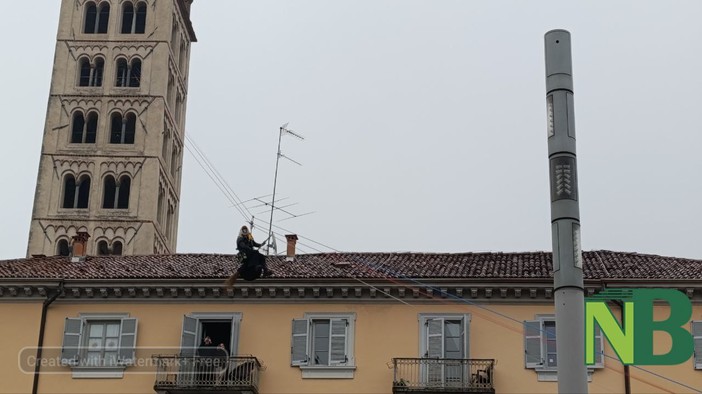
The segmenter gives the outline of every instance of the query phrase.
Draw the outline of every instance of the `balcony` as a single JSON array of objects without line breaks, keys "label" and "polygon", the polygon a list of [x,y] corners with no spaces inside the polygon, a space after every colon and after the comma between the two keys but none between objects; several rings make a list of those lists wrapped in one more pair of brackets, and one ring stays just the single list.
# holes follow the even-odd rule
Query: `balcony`
[{"label": "balcony", "polygon": [[176,355],[153,355],[156,366],[156,380],[153,388],[157,393],[176,394],[211,393],[226,394],[258,394],[259,376],[262,366],[256,357],[250,356],[219,357],[182,356]]},{"label": "balcony", "polygon": [[419,394],[452,393],[456,394],[467,393],[473,394],[477,393],[494,394],[494,371],[495,359],[449,359],[427,358],[393,358],[394,375],[393,384],[393,394]]}]

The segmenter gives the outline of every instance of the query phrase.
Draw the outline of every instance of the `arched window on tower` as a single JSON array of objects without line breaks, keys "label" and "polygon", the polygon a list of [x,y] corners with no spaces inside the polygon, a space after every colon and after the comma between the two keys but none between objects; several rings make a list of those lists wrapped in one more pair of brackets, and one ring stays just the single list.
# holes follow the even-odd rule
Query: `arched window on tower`
[{"label": "arched window on tower", "polygon": [[79,60],[79,73],[80,71],[79,80],[79,86],[90,86],[91,72],[91,67],[90,60],[86,57],[84,57]]},{"label": "arched window on tower", "polygon": [[82,111],[76,111],[73,116],[72,123],[71,143],[95,143],[97,131],[98,117],[97,113],[93,112],[88,113],[87,122]]},{"label": "arched window on tower", "polygon": [[66,239],[62,239],[58,241],[56,254],[59,256],[68,256],[70,255],[70,251],[68,242]]},{"label": "arched window on tower", "polygon": [[90,188],[90,178],[86,175],[82,176],[76,183],[75,176],[68,174],[64,179],[64,195],[62,207],[71,209],[80,208],[88,208]]},{"label": "arched window on tower", "polygon": [[123,245],[121,241],[113,241],[111,247],[106,240],[100,240],[97,244],[97,251],[98,255],[102,256],[111,255],[122,255]]},{"label": "arched window on tower", "polygon": [[141,69],[142,64],[140,59],[133,59],[131,63],[127,63],[126,59],[122,58],[117,60],[117,70],[116,81],[115,83],[117,87],[140,87]]},{"label": "arched window on tower", "polygon": [[80,59],[79,64],[79,86],[83,86],[98,87],[102,85],[102,82],[104,70],[104,60],[101,58],[97,58],[94,64],[91,64],[88,58],[85,57]]},{"label": "arched window on tower", "polygon": [[101,87],[102,83],[104,71],[104,61],[102,58],[98,58],[95,60],[95,64],[91,80],[90,86]]},{"label": "arched window on tower", "polygon": [[112,144],[133,144],[135,139],[136,119],[136,115],[130,111],[124,118],[120,113],[117,112],[112,115],[111,127],[110,142]]},{"label": "arched window on tower", "polygon": [[103,2],[98,6],[95,2],[91,1],[85,4],[84,34],[96,34],[94,33],[102,34],[107,33],[109,18],[110,7],[108,2]]},{"label": "arched window on tower", "polygon": [[141,68],[142,64],[140,59],[133,59],[130,66],[130,74],[129,87],[140,87]]},{"label": "arched window on tower", "polygon": [[132,2],[125,2],[123,6],[122,15],[122,25],[121,34],[142,34],[145,32],[146,12],[147,8],[145,3],[141,2],[136,5],[136,9]]},{"label": "arched window on tower", "polygon": [[128,209],[129,205],[129,200],[131,185],[131,179],[126,175],[119,178],[118,182],[109,174],[104,181],[104,185],[103,208],[108,209]]}]

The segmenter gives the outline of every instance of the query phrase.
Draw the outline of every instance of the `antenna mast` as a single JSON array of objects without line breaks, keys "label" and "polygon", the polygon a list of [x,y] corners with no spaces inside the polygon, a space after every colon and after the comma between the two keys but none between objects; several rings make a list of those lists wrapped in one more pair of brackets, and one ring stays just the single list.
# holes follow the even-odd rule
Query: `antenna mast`
[{"label": "antenna mast", "polygon": [[277,248],[273,237],[272,226],[273,216],[275,208],[275,200],[279,163],[281,157],[285,158],[296,164],[301,165],[300,163],[282,154],[281,147],[282,136],[285,134],[289,134],[299,139],[304,140],[304,137],[297,133],[287,128],[289,123],[286,123],[279,128],[279,136],[275,170],[274,182],[271,203],[271,209],[269,226],[268,239],[267,238],[268,244],[266,254],[270,254],[271,245],[273,245],[277,254]]}]

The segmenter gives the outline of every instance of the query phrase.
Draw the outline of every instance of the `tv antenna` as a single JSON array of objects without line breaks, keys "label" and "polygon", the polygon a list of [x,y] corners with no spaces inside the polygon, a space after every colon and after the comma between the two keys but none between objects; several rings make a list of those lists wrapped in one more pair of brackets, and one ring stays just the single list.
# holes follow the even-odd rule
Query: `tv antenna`
[{"label": "tv antenna", "polygon": [[273,191],[271,200],[270,223],[269,221],[268,244],[266,254],[269,255],[271,247],[274,249],[277,255],[277,248],[274,236],[273,238],[272,226],[274,211],[276,210],[275,201],[277,182],[279,163],[281,157],[286,159],[300,166],[303,165],[302,164],[281,153],[281,143],[283,135],[290,135],[304,141],[303,136],[287,128],[289,123],[286,123],[279,128],[279,136],[274,179]]}]

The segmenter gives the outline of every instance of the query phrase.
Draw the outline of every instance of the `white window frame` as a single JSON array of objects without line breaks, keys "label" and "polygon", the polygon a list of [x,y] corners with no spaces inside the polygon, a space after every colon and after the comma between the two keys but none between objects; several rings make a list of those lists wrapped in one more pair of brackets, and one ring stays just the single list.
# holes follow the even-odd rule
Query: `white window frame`
[{"label": "white window frame", "polygon": [[[537,373],[537,381],[549,381],[554,382],[558,380],[557,371],[557,366],[554,367],[546,366],[544,358],[547,352],[547,342],[545,334],[545,322],[556,322],[555,314],[537,314],[534,320],[539,322],[542,362],[540,365],[532,366],[525,365],[525,368],[534,369]],[[595,366],[588,366],[587,371],[587,376],[588,382],[592,381],[592,375],[595,369],[600,369],[604,368],[604,354],[602,358],[602,363]],[[599,332],[600,340],[600,351],[603,351],[604,347],[604,339],[600,330]],[[525,339],[525,348],[524,350],[526,358],[526,329],[523,334]],[[526,323],[531,321],[524,321]]]},{"label": "white window frame", "polygon": [[[352,379],[356,368],[355,364],[354,349],[355,327],[356,313],[305,313],[302,319],[294,319],[293,323],[302,321],[306,321],[308,329],[305,333],[297,335],[306,337],[306,361],[293,361],[292,365],[300,368],[302,376],[302,378],[343,379]],[[309,361],[314,350],[314,337],[313,322],[316,320],[330,320],[341,319],[346,320],[347,324],[345,336],[346,338],[346,355],[345,362],[339,362],[329,365],[312,365]],[[291,354],[293,349],[292,343],[295,334],[291,332],[292,337],[291,342]],[[330,341],[332,336],[330,327]]]},{"label": "white window frame", "polygon": [[[64,346],[66,336],[78,336],[78,353],[76,358],[70,359],[64,359],[62,354],[62,364],[68,366],[72,369],[72,378],[122,378],[126,368],[134,363],[134,354],[136,346],[138,327],[138,319],[130,317],[128,313],[80,313],[78,318],[66,318],[74,322],[80,321],[80,328],[79,332],[67,333],[64,327]],[[118,350],[122,348],[122,341],[127,335],[132,342],[134,350],[131,359],[117,360],[117,364],[102,366],[87,365],[83,362],[86,359],[88,331],[87,331],[91,323],[97,323],[116,322],[120,322],[120,330],[118,335],[120,339]],[[133,334],[124,334],[124,328],[125,322],[134,324],[134,330]]]},{"label": "white window frame", "polygon": [[437,319],[452,320],[462,320],[465,334],[463,346],[464,359],[469,359],[470,339],[470,326],[471,316],[470,314],[450,313],[420,313],[418,318],[419,322],[420,343],[419,344],[419,357],[422,358],[428,353],[427,344],[427,325],[429,320]]}]

